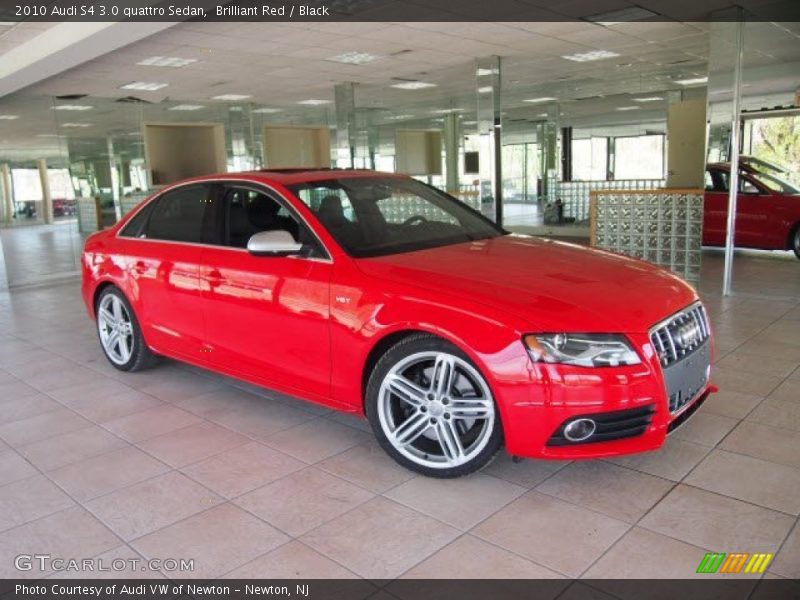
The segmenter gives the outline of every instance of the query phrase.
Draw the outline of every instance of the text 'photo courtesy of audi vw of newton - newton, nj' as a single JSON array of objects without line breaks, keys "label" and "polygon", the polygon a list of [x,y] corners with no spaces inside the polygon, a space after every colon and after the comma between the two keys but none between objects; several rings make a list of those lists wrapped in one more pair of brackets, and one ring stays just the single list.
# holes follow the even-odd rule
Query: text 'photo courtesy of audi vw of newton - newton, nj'
[{"label": "text 'photo courtesy of audi vw of newton - newton, nj'", "polygon": [[515,458],[572,459],[604,457],[659,449],[669,432],[687,420],[714,389],[709,380],[713,346],[707,314],[694,289],[674,274],[649,263],[568,243],[510,234],[453,197],[406,176],[363,171],[285,169],[201,177],[171,185],[154,194],[113,227],[88,237],[82,259],[82,293],[108,361],[119,370],[134,371],[152,366],[162,355],[343,411],[365,415],[383,449],[404,467],[435,478],[469,474],[486,465],[502,447]]}]

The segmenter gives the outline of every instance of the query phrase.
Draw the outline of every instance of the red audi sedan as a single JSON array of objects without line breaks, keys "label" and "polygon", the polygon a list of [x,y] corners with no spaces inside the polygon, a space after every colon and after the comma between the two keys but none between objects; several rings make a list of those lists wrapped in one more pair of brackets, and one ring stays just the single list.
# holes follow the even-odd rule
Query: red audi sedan
[{"label": "red audi sedan", "polygon": [[694,412],[710,393],[711,338],[707,316],[693,288],[671,273],[642,261],[566,243],[510,234],[459,201],[409,177],[365,171],[315,170],[277,170],[204,177],[177,183],[153,195],[113,227],[88,237],[82,259],[84,299],[107,358],[115,368],[130,372],[152,365],[157,356],[166,356],[341,410],[366,415],[382,447],[400,464],[429,476],[454,478],[485,466],[503,445],[513,456],[561,459],[603,457],[657,449],[668,434]]}]

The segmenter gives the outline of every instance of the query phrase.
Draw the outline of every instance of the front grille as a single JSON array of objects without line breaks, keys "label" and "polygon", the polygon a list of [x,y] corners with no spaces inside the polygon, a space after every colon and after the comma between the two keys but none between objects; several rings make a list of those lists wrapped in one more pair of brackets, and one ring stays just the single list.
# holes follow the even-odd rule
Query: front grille
[{"label": "front grille", "polygon": [[[656,406],[651,404],[638,408],[602,413],[596,413],[580,416],[571,417],[559,426],[547,442],[546,446],[559,446],[581,444],[613,440],[631,437],[643,434],[651,422]],[[564,429],[569,422],[583,418],[593,419],[596,424],[595,432],[585,440],[574,442],[567,439],[564,435]]]},{"label": "front grille", "polygon": [[662,367],[667,367],[692,354],[709,338],[710,332],[705,311],[699,302],[674,315],[659,325],[651,331],[650,340],[657,354]]}]

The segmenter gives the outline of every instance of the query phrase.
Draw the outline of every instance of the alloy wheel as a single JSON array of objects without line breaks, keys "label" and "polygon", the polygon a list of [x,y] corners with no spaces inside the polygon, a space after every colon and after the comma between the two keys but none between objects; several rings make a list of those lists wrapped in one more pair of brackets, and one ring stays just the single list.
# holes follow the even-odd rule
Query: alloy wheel
[{"label": "alloy wheel", "polygon": [[382,381],[378,396],[378,415],[382,429],[395,449],[410,460],[422,466],[439,469],[452,468],[468,462],[481,453],[490,439],[495,423],[494,401],[488,386],[482,376],[471,364],[457,356],[442,351],[427,351],[413,354],[400,361],[391,368]]},{"label": "alloy wheel", "polygon": [[104,296],[100,302],[98,309],[97,318],[98,329],[101,343],[106,354],[113,363],[121,366],[129,362],[133,354],[134,348],[133,326],[130,314],[119,297],[115,294],[109,293]]}]

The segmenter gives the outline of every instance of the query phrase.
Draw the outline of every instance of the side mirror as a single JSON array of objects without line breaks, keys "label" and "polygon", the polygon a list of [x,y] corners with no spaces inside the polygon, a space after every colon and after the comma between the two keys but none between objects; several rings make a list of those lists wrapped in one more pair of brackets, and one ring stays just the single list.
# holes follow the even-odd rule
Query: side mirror
[{"label": "side mirror", "polygon": [[302,244],[296,241],[288,231],[280,230],[273,230],[256,233],[248,239],[247,248],[248,252],[256,256],[287,256],[299,254],[302,248]]}]

